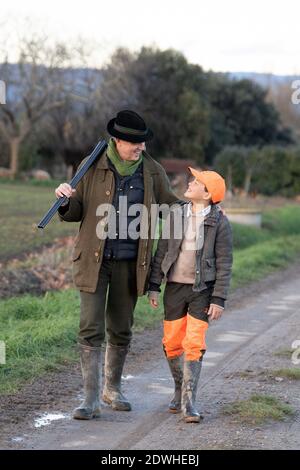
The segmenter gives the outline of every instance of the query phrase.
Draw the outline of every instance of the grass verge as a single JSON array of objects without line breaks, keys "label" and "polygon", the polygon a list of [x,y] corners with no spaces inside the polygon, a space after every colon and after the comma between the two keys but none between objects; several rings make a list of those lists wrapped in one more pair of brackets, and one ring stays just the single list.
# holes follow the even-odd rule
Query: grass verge
[{"label": "grass verge", "polygon": [[288,358],[290,359],[294,351],[293,349],[287,348],[284,348],[277,350],[272,354],[277,357]]},{"label": "grass verge", "polygon": [[290,236],[283,236],[266,241],[249,247],[242,250],[237,250],[234,252],[233,273],[231,287],[233,289],[244,285],[250,282],[257,281],[263,278],[272,272],[281,268],[287,267],[290,263],[295,261],[295,258],[300,256],[300,235],[292,235]]},{"label": "grass verge", "polygon": [[[42,297],[28,295],[3,301],[0,302],[0,313],[1,325],[0,340],[5,342],[7,362],[0,365],[0,393],[9,393],[16,392],[22,384],[50,371],[58,371],[64,366],[78,360],[78,354],[76,350],[80,306],[78,292],[73,289],[57,292],[49,292]],[[159,322],[163,309],[153,310],[149,306],[146,298],[140,298],[135,315],[135,331],[141,331],[145,328],[152,327]]]},{"label": "grass verge", "polygon": [[279,421],[290,415],[295,414],[291,406],[281,402],[281,401],[274,397],[266,395],[260,395],[256,394],[245,400],[238,400],[229,405],[225,406],[223,409],[224,414],[236,417],[236,418],[245,423],[254,425],[263,423],[271,419],[272,420]]},{"label": "grass verge", "polygon": [[300,380],[300,368],[292,367],[294,368],[282,368],[277,370],[273,370],[269,372],[269,376],[270,375],[273,377],[278,377],[287,378],[293,380]]}]

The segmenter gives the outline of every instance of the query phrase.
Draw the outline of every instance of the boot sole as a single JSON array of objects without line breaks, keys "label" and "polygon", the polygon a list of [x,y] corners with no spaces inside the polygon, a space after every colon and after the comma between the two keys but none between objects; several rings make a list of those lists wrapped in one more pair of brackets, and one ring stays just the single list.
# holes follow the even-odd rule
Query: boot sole
[{"label": "boot sole", "polygon": [[203,416],[188,416],[184,418],[185,422],[188,423],[199,423],[202,419],[203,421]]},{"label": "boot sole", "polygon": [[112,400],[107,397],[108,396],[103,395],[102,398],[103,402],[104,402],[112,407],[112,409],[116,410],[117,411],[131,411],[131,407],[130,405],[114,404]]},{"label": "boot sole", "polygon": [[185,422],[188,423],[198,423],[200,422],[200,418],[190,417],[189,418],[185,418]]},{"label": "boot sole", "polygon": [[181,409],[175,409],[169,408],[168,411],[173,414],[177,414],[181,412]]},{"label": "boot sole", "polygon": [[96,418],[100,418],[101,414],[100,411],[98,412],[94,412],[93,414],[89,415],[83,415],[74,413],[73,415],[73,419],[82,420],[90,420]]}]

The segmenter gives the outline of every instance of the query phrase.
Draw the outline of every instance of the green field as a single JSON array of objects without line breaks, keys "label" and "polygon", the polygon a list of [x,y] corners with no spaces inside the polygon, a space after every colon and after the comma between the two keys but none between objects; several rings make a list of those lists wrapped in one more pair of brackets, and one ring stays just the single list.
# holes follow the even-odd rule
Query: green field
[{"label": "green field", "polygon": [[59,220],[57,214],[44,231],[34,229],[34,224],[37,224],[55,200],[54,190],[54,186],[49,187],[24,184],[0,184],[0,199],[1,203],[0,220],[0,261],[35,249],[52,242],[56,238],[76,234],[77,224],[71,224],[63,223]]},{"label": "green field", "polygon": [[[48,293],[40,298],[30,295],[0,301],[0,339],[6,343],[7,363],[0,366],[0,393],[17,391],[23,383],[49,371],[57,370],[78,359],[75,349],[79,318],[79,295],[74,289]],[[276,269],[283,268],[300,258],[300,207],[288,206],[268,211],[263,216],[263,229],[233,224],[234,240],[234,259],[232,289],[260,279]],[[1,185],[0,192],[10,204],[4,208],[6,216],[0,227],[0,244],[2,257],[16,253],[14,249],[15,244],[18,252],[40,246],[44,240],[38,238],[39,244],[28,228],[39,219],[53,199],[51,190],[44,187],[28,187],[24,194],[22,185]],[[135,329],[139,331],[156,325],[162,318],[163,312],[161,299],[159,309],[153,310],[149,307],[147,297],[139,298],[135,314]],[[46,241],[51,242],[55,237],[72,233],[77,225],[57,222],[50,223],[47,229]],[[8,236],[8,250],[4,241]],[[7,227],[15,230],[11,234]],[[23,223],[20,227],[20,217]]]},{"label": "green field", "polygon": [[[8,183],[0,183],[0,199],[1,203],[0,222],[0,261],[35,249],[52,242],[56,238],[69,235],[75,235],[79,224],[62,223],[56,215],[44,230],[36,230],[34,227],[39,221],[55,200],[54,189],[60,182],[43,182],[42,184]],[[271,211],[266,211],[263,215],[263,229],[233,224],[235,249],[241,249],[270,239],[270,237],[291,235],[300,233],[300,209],[296,206],[288,206]]]}]

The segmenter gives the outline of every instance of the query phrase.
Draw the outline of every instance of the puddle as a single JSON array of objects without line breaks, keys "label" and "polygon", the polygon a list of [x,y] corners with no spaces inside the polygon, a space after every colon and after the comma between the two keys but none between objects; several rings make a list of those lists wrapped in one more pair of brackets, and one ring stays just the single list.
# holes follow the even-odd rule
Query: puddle
[{"label": "puddle", "polygon": [[155,392],[159,392],[158,393],[170,395],[174,391],[173,388],[169,387],[165,387],[157,384],[152,384],[154,385],[149,385],[149,387],[147,387]]},{"label": "puddle", "polygon": [[43,415],[38,418],[34,420],[34,426],[37,428],[48,425],[53,421],[67,418],[67,415],[65,415],[61,413],[44,413]]},{"label": "puddle", "polygon": [[127,375],[123,376],[122,374],[122,380],[126,380],[124,381],[129,380],[136,378],[132,375]]},{"label": "puddle", "polygon": [[300,300],[300,295],[287,295],[289,296],[285,296],[284,299],[285,300],[292,301],[296,301]]},{"label": "puddle", "polygon": [[24,441],[24,438],[22,437],[13,437],[11,440],[14,442],[20,442]]},{"label": "puddle", "polygon": [[227,332],[227,333],[235,335],[246,336],[253,336],[254,334],[253,332],[245,331],[246,330],[241,331],[241,330],[239,331],[235,330],[231,330]]},{"label": "puddle", "polygon": [[214,362],[209,362],[204,360],[203,365],[203,367],[211,367],[216,365],[216,363]]},{"label": "puddle", "polygon": [[272,305],[268,305],[267,308],[268,309],[278,310],[282,310],[287,311],[285,310],[290,310],[294,307],[291,306],[283,305],[270,304]]},{"label": "puddle", "polygon": [[217,358],[224,355],[224,353],[211,351],[207,351],[204,356],[204,360],[203,364],[204,363],[206,359],[215,358]]},{"label": "puddle", "polygon": [[240,342],[245,340],[246,338],[246,337],[239,334],[240,335],[235,334],[225,333],[224,334],[220,334],[216,339],[216,341],[225,342]]}]

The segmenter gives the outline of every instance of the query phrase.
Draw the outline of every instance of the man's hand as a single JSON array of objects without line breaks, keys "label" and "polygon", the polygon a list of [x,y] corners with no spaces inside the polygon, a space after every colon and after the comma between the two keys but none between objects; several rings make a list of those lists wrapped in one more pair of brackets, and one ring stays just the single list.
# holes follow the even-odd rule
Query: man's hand
[{"label": "man's hand", "polygon": [[[55,190],[55,194],[57,198],[59,198],[65,196],[69,198],[70,198],[72,194],[77,190],[72,188],[68,183],[61,183]],[[68,204],[68,201],[61,205],[63,206]]]},{"label": "man's hand", "polygon": [[67,196],[68,198],[77,190],[72,188],[68,183],[61,183],[55,190],[55,194],[57,198],[65,196]]},{"label": "man's hand", "polygon": [[158,308],[159,304],[158,300],[159,294],[159,292],[155,291],[150,291],[149,290],[148,295],[149,302],[152,308]]},{"label": "man's hand", "polygon": [[216,320],[220,319],[223,313],[224,309],[218,305],[214,304],[210,304],[210,306],[207,315],[211,316],[210,317],[210,320]]}]

